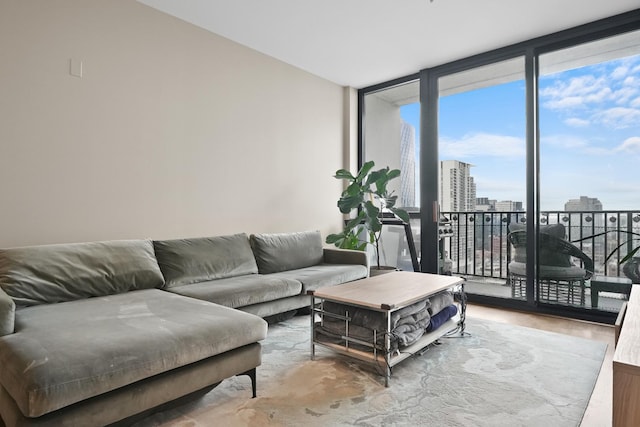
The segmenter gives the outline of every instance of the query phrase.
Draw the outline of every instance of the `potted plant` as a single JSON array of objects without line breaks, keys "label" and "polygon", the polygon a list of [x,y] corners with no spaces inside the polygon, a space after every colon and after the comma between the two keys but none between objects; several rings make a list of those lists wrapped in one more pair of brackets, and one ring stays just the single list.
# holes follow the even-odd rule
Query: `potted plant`
[{"label": "potted plant", "polygon": [[605,264],[614,254],[614,253],[621,249],[624,245],[629,244],[630,248],[627,254],[621,259],[620,263],[623,267],[623,273],[634,283],[640,283],[640,258],[634,255],[640,250],[640,234],[629,231],[622,231],[631,235],[636,236],[621,244],[612,251],[605,260]]},{"label": "potted plant", "polygon": [[400,170],[387,167],[377,170],[372,170],[375,164],[372,160],[364,164],[355,176],[345,169],[341,169],[336,172],[334,178],[348,181],[348,185],[337,202],[338,209],[344,214],[349,214],[355,211],[355,215],[347,221],[341,233],[327,235],[326,243],[333,244],[340,248],[364,251],[370,243],[375,248],[376,263],[377,269],[381,271],[380,260],[380,246],[383,226],[382,221],[385,213],[389,213],[406,223],[410,221],[408,213],[404,210],[395,207],[398,196],[388,190],[388,185],[391,180],[400,176]]},{"label": "potted plant", "polygon": [[640,257],[635,255],[640,251],[640,233],[624,230],[610,230],[580,239],[576,240],[576,242],[584,240],[591,239],[613,232],[622,233],[626,233],[631,236],[636,236],[630,238],[613,249],[605,259],[604,264],[617,253],[620,249],[626,245],[629,245],[629,250],[625,256],[620,261],[620,265],[622,265],[622,269],[625,276],[632,280],[633,283],[640,283]]}]

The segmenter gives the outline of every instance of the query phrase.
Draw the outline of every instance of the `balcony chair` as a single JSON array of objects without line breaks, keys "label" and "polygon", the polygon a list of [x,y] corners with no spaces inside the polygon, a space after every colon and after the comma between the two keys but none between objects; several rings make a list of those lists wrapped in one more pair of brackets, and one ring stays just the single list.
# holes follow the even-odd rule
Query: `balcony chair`
[{"label": "balcony chair", "polygon": [[[565,239],[565,227],[561,223],[552,225],[540,226],[538,259],[539,267],[539,292],[538,299],[543,302],[551,302],[584,306],[585,302],[585,282],[593,275],[594,265],[593,260],[577,247]],[[511,287],[512,298],[526,298],[526,254],[527,238],[524,224],[510,224],[508,238],[513,248],[513,257],[508,266],[508,281]],[[575,265],[571,262],[574,258],[580,260],[581,266]]]}]

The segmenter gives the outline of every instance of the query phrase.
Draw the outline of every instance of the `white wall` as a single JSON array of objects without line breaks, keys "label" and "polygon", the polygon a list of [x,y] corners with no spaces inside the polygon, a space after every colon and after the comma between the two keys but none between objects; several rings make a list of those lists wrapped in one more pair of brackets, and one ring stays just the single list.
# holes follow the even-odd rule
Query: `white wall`
[{"label": "white wall", "polygon": [[[0,247],[48,243],[130,238],[172,238],[247,232],[277,232],[319,229],[325,235],[341,228],[341,217],[335,203],[341,191],[341,183],[333,178],[334,171],[349,164],[345,126],[352,127],[354,118],[346,108],[345,98],[351,91],[131,0],[1,0],[0,9]],[[70,75],[70,59],[83,65],[82,78]]]},{"label": "white wall", "polygon": [[[388,166],[392,169],[400,169],[401,163],[400,159],[401,153],[400,143],[401,137],[401,127],[400,106],[389,102],[373,94],[365,96],[364,143],[364,161],[374,160],[375,164],[374,170],[380,169]],[[388,189],[395,192],[397,196],[400,191],[400,180],[399,178],[390,182]]]}]

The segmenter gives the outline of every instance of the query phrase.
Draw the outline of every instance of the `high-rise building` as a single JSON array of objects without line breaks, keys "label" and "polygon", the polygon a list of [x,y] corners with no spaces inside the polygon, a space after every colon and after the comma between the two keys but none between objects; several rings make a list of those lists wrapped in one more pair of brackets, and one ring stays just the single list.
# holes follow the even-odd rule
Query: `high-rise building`
[{"label": "high-rise building", "polygon": [[400,159],[400,191],[399,195],[398,206],[407,207],[412,207],[416,206],[415,173],[416,164],[415,159],[415,127],[403,120],[401,120],[401,133],[400,148],[401,152]]},{"label": "high-rise building", "polygon": [[[440,206],[441,212],[471,212],[475,211],[476,199],[476,185],[470,173],[471,164],[466,163],[456,160],[446,160],[440,162]],[[456,264],[461,271],[466,271],[473,268],[471,264],[473,259],[473,248],[465,245],[461,245],[462,242],[473,242],[475,232],[473,227],[462,227],[449,239],[444,242],[444,252],[448,253],[449,258]],[[454,252],[452,248],[458,248]]]},{"label": "high-rise building", "polygon": [[596,198],[592,198],[585,196],[580,196],[580,199],[571,199],[565,203],[565,211],[602,211],[603,209],[602,203]]},{"label": "high-rise building", "polygon": [[523,211],[523,203],[520,201],[516,201],[507,200],[503,201],[495,202],[495,210],[499,212],[504,212]]},{"label": "high-rise building", "polygon": [[490,199],[487,197],[478,197],[480,198],[476,198],[476,211],[482,211],[487,212],[492,211],[496,211],[496,200],[494,199]]},{"label": "high-rise building", "polygon": [[440,170],[441,199],[440,203],[442,211],[463,212],[470,212],[475,210],[476,200],[476,185],[473,178],[470,173],[471,164],[455,160],[445,160],[440,162],[441,172]]}]

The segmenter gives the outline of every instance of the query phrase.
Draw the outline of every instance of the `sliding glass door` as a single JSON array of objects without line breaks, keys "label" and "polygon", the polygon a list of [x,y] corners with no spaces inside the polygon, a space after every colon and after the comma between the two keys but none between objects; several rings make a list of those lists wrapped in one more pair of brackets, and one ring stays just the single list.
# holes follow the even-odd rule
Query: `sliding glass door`
[{"label": "sliding glass door", "polygon": [[[640,244],[640,200],[637,196],[635,172],[640,159],[640,25],[636,14],[630,13],[423,70],[417,74],[359,90],[361,120],[360,133],[361,163],[373,159],[378,167],[401,168],[403,176],[395,188],[402,206],[412,213],[412,227],[420,271],[464,276],[471,300],[574,316],[592,320],[612,321],[629,291],[630,275],[638,270],[635,260],[622,263],[628,252]],[[391,225],[383,255],[390,264],[406,270],[415,269],[402,229]]]},{"label": "sliding glass door", "polygon": [[[638,194],[637,168],[640,160],[640,30],[540,54],[539,59],[540,187],[540,230],[558,234],[571,243],[570,249],[574,252],[573,266],[566,269],[543,264],[544,259],[539,260],[541,289],[551,291],[541,295],[546,302],[607,311],[619,311],[629,289],[621,261],[630,248],[627,242],[640,227],[640,198]],[[561,254],[556,261],[562,262]]]},{"label": "sliding glass door", "polygon": [[507,236],[510,225],[523,225],[526,219],[524,202],[526,198],[525,109],[524,57],[519,56],[512,59],[497,62],[444,76],[438,79],[438,121],[440,204],[442,222],[449,223],[453,232],[441,238],[441,255],[452,273],[463,275],[468,278],[467,289],[470,293],[506,298],[525,298],[524,288],[505,286],[509,271],[510,256]]}]

